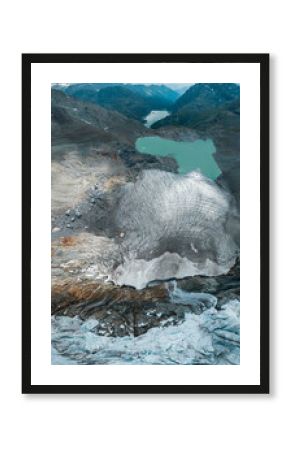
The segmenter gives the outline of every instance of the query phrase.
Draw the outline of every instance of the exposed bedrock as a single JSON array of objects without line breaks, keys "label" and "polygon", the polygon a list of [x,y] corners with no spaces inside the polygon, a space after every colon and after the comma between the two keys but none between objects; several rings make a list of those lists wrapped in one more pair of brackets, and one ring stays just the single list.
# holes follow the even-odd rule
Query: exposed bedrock
[{"label": "exposed bedrock", "polygon": [[214,277],[193,277],[181,280],[162,283],[140,290],[128,287],[121,287],[111,284],[107,284],[98,280],[86,279],[79,277],[72,277],[70,273],[60,279],[54,279],[52,290],[52,314],[56,316],[67,316],[71,317],[78,316],[81,320],[92,319],[98,320],[93,331],[98,335],[114,337],[119,336],[138,336],[155,327],[175,325],[184,321],[188,313],[200,314],[213,307],[219,309],[232,300],[239,301],[239,269],[237,265],[226,275]]},{"label": "exposed bedrock", "polygon": [[176,281],[160,282],[155,282],[143,289],[136,289],[132,287],[116,285],[109,281],[106,273],[111,273],[119,262],[118,247],[112,239],[93,235],[89,233],[82,234],[55,238],[52,243],[52,271],[51,314],[56,315],[78,317],[84,320],[88,318],[97,319],[96,333],[105,336],[123,336],[130,335],[139,336],[153,327],[168,326],[183,322],[187,313],[201,314],[207,309],[215,306],[218,310],[231,300],[239,300],[239,262],[227,274],[213,277],[203,276],[190,277]]},{"label": "exposed bedrock", "polygon": [[177,324],[183,320],[187,312],[193,312],[199,314],[209,307],[206,303],[196,301],[192,304],[184,305],[175,304],[170,301],[169,292],[166,285],[162,284],[142,290],[126,287],[121,288],[117,286],[93,281],[83,281],[82,282],[66,283],[55,285],[52,291],[52,314],[56,315],[77,316],[84,320],[88,318],[98,319],[98,323],[95,332],[102,335],[111,336],[120,336],[131,335],[138,336],[144,333],[153,327]]}]

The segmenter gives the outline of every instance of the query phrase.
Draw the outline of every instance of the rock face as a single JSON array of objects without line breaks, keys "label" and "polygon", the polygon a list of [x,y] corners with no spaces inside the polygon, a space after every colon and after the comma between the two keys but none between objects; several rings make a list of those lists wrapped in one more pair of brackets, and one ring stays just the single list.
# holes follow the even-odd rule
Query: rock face
[{"label": "rock face", "polygon": [[[133,336],[138,336],[147,332],[150,328],[171,326],[182,322],[187,314],[192,313],[199,315],[209,308],[217,306],[218,310],[229,301],[239,299],[239,293],[232,288],[230,284],[234,285],[232,275],[228,274],[226,283],[221,277],[212,278],[206,277],[201,281],[198,276],[177,282],[162,283],[140,290],[127,287],[120,287],[99,281],[69,276],[54,277],[52,288],[52,314],[72,317],[77,316],[83,320],[96,318],[98,322],[94,330],[98,334],[112,337]],[[207,292],[222,292],[216,288],[223,285],[226,295],[218,297],[218,306],[216,297]]]},{"label": "rock face", "polygon": [[175,304],[170,301],[168,288],[163,284],[141,290],[126,287],[120,288],[114,285],[82,280],[81,282],[65,283],[54,285],[52,291],[52,314],[72,317],[77,316],[82,319],[98,319],[98,324],[95,331],[99,334],[114,337],[118,336],[120,337],[128,335],[138,336],[144,333],[153,327],[171,325],[179,323],[184,319],[186,313],[191,312],[199,313],[207,307],[201,308],[201,304],[185,305]]},{"label": "rock face", "polygon": [[92,319],[97,319],[98,323],[94,332],[106,336],[123,336],[128,335],[139,336],[153,327],[174,325],[182,322],[188,313],[200,314],[213,306],[220,308],[231,300],[239,298],[239,267],[238,263],[227,275],[212,277],[192,277],[174,282],[160,282],[140,290],[126,286],[121,287],[111,283],[105,273],[112,270],[118,262],[118,256],[117,247],[110,239],[93,235],[89,233],[82,233],[77,235],[63,236],[56,238],[52,241],[52,278],[51,301],[51,314],[71,317],[78,316],[81,320]]},{"label": "rock face", "polygon": [[[185,318],[186,314],[193,313],[198,315],[205,311],[209,306],[205,303],[200,302],[198,305],[189,305],[175,304],[167,300],[138,300],[140,299],[128,300],[125,299],[114,303],[108,303],[105,305],[100,302],[87,302],[86,304],[70,306],[59,310],[61,315],[71,317],[78,316],[81,320],[94,319],[98,321],[94,330],[96,334],[109,337],[139,336],[145,333],[150,329],[156,327],[165,327],[180,324]],[[59,314],[55,313],[56,317]]]}]

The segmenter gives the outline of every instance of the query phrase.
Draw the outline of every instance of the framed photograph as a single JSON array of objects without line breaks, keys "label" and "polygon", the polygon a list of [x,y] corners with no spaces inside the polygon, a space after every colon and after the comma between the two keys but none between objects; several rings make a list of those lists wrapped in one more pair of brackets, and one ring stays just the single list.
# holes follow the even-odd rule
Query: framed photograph
[{"label": "framed photograph", "polygon": [[23,226],[22,393],[173,393],[269,393],[269,54],[22,54]]}]

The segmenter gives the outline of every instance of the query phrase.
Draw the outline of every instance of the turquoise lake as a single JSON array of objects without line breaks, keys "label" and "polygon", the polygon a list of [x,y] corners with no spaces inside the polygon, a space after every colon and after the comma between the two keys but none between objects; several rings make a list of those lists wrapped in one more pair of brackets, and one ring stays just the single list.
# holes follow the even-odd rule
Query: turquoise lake
[{"label": "turquoise lake", "polygon": [[221,173],[220,169],[215,160],[213,155],[216,150],[214,144],[211,139],[203,140],[197,140],[193,142],[179,142],[154,136],[152,137],[146,137],[138,138],[136,142],[136,149],[141,153],[150,154],[156,156],[169,156],[175,158],[178,164],[180,174],[185,174],[195,170],[200,170],[204,175],[213,180],[215,180]]}]

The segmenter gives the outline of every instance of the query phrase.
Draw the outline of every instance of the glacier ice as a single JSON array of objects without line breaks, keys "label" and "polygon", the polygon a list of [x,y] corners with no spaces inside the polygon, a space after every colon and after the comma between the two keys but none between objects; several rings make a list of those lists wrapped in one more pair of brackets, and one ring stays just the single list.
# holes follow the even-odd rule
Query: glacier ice
[{"label": "glacier ice", "polygon": [[183,175],[157,170],[144,170],[134,183],[129,183],[121,188],[121,194],[113,217],[115,228],[118,230],[121,262],[113,271],[111,278],[116,284],[133,286],[139,289],[144,288],[150,281],[174,278],[181,278],[200,274],[211,276],[219,275],[228,271],[233,265],[237,255],[239,243],[239,219],[231,196],[217,185],[214,181],[210,180],[198,172],[193,172]]},{"label": "glacier ice", "polygon": [[92,319],[83,322],[81,319],[62,316],[52,318],[52,364],[172,364],[213,364],[217,365],[226,364],[239,364],[240,346],[240,303],[236,300],[232,300],[219,311],[212,307],[199,315],[188,314],[183,323],[166,327],[152,328],[145,334],[138,337],[131,336],[114,338],[97,335],[94,331],[97,321]]}]

